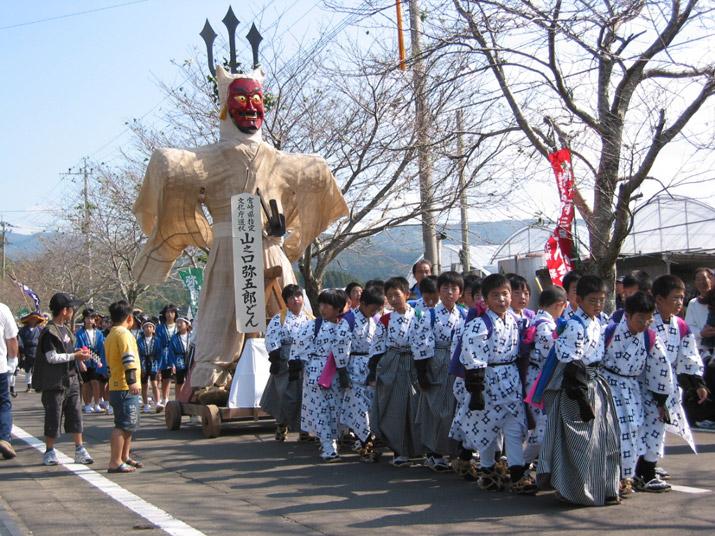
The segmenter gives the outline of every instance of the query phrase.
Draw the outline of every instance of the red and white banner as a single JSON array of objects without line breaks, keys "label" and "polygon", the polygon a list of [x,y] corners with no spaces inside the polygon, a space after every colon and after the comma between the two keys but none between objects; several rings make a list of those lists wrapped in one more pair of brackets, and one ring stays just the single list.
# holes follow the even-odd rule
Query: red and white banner
[{"label": "red and white banner", "polygon": [[546,244],[545,251],[547,257],[546,262],[552,282],[556,285],[562,286],[562,277],[572,269],[571,257],[573,247],[572,234],[571,230],[574,217],[573,191],[574,180],[569,149],[563,149],[548,156],[554,170],[561,203],[561,213],[556,228]]}]

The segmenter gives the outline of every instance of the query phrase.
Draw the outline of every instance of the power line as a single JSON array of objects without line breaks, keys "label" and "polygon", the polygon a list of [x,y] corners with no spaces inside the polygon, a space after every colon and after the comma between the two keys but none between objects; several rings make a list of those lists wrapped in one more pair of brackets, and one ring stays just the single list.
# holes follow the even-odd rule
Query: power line
[{"label": "power line", "polygon": [[73,17],[86,14],[98,12],[144,2],[149,0],[135,0],[135,1],[89,10],[62,15],[54,17],[21,23],[0,27],[0,30],[10,29],[20,27],[56,20]]}]

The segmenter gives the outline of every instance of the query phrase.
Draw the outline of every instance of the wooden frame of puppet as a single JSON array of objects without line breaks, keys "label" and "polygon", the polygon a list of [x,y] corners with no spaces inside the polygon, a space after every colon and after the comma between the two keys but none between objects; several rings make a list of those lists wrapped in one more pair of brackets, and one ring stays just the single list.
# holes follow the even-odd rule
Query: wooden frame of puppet
[{"label": "wooden frame of puppet", "polygon": [[[134,263],[133,272],[138,282],[145,284],[159,284],[165,281],[175,261],[188,245],[210,248],[198,309],[194,366],[190,374],[190,387],[222,386],[226,384],[233,364],[240,358],[245,336],[236,330],[231,222],[231,196],[241,193],[255,193],[258,187],[265,199],[276,200],[280,212],[285,215],[287,233],[285,240],[265,233],[266,220],[263,214],[263,252],[265,269],[281,265],[283,275],[278,281],[280,287],[296,282],[291,265],[317,236],[338,219],[348,214],[347,205],[326,161],[318,155],[285,153],[262,141],[260,122],[251,132],[240,128],[232,112],[226,113],[229,90],[236,79],[252,79],[262,86],[264,73],[260,68],[248,74],[230,74],[218,65],[217,75],[221,113],[219,142],[205,146],[183,149],[161,148],[154,151],[147,168],[143,185],[132,210],[148,239]],[[202,204],[211,215],[213,226],[205,217]],[[268,315],[277,314],[277,309],[269,304]]]}]

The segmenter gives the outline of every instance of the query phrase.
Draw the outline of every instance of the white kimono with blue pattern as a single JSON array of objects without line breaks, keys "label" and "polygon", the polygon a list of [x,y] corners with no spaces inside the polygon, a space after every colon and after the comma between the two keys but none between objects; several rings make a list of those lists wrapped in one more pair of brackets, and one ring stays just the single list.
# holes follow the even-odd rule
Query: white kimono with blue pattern
[{"label": "white kimono with blue pattern", "polygon": [[355,324],[351,331],[348,321],[342,319],[338,325],[336,340],[333,350],[337,368],[347,367],[351,382],[351,387],[343,390],[341,402],[340,417],[340,423],[353,431],[360,440],[364,442],[368,440],[371,434],[369,413],[374,397],[374,388],[369,386],[365,383],[368,373],[368,363],[370,355],[370,349],[376,328],[375,321],[371,318],[366,318],[358,308],[353,310]]},{"label": "white kimono with blue pattern", "polygon": [[639,456],[645,454],[646,448],[640,440],[645,421],[645,400],[653,401],[652,393],[667,395],[673,382],[671,370],[666,356],[665,347],[657,337],[649,352],[643,332],[633,335],[629,330],[625,315],[616,327],[610,342],[605,341],[607,345],[601,365],[601,371],[610,386],[617,412],[620,429],[621,461],[621,478],[632,478],[635,474],[635,469]]},{"label": "white kimono with blue pattern", "polygon": [[480,411],[470,411],[468,403],[463,404],[455,418],[459,427],[465,431],[463,442],[465,447],[472,450],[484,449],[493,443],[500,435],[506,418],[510,415],[522,423],[522,442],[526,439],[527,429],[522,396],[522,387],[516,363],[519,347],[518,341],[519,331],[514,316],[508,313],[502,319],[492,311],[486,311],[492,323],[491,337],[482,317],[476,318],[465,327],[462,350],[460,360],[467,370],[482,368],[486,368],[484,396],[485,408]]},{"label": "white kimono with blue pattern", "polygon": [[704,372],[703,363],[698,351],[694,335],[688,326],[685,336],[681,338],[678,320],[675,316],[671,316],[670,321],[665,323],[660,313],[656,311],[652,328],[664,345],[667,358],[672,374],[671,383],[667,386],[668,396],[667,407],[671,422],[667,425],[659,418],[657,408],[650,397],[645,400],[645,424],[642,430],[641,439],[647,451],[655,454],[660,457],[664,456],[665,431],[678,435],[684,439],[695,453],[696,448],[690,427],[681,403],[682,395],[681,390],[678,386],[677,375],[682,374],[703,376]]},{"label": "white kimono with blue pattern", "polygon": [[[527,373],[527,385],[526,392],[529,392],[533,384],[538,378],[545,363],[548,355],[555,342],[554,333],[556,329],[556,323],[552,316],[547,312],[539,309],[530,323],[531,326],[536,326],[533,343],[534,346],[530,352],[529,367]],[[530,405],[529,409],[534,416],[535,424],[534,430],[529,430],[528,445],[539,445],[543,440],[547,419],[545,411]]]},{"label": "white kimono with blue pattern", "polygon": [[291,347],[290,360],[299,359],[304,362],[302,403],[301,410],[301,430],[317,436],[321,441],[339,438],[339,417],[341,393],[339,386],[337,374],[333,378],[330,388],[323,388],[317,384],[326,364],[329,354],[333,351],[337,335],[337,323],[323,321],[317,334],[314,334],[316,319],[304,326]]}]

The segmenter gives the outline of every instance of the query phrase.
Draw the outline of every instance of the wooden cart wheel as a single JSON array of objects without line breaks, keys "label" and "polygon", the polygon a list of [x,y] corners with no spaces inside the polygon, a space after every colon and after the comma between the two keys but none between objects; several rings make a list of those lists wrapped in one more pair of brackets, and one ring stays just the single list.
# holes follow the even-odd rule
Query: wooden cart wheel
[{"label": "wooden cart wheel", "polygon": [[219,408],[215,405],[208,405],[203,408],[202,417],[202,428],[205,438],[213,438],[220,435],[221,419]]},{"label": "wooden cart wheel", "polygon": [[166,405],[164,413],[165,413],[165,419],[167,430],[174,431],[179,429],[181,425],[182,410],[180,401],[173,400],[175,401],[169,401]]}]

